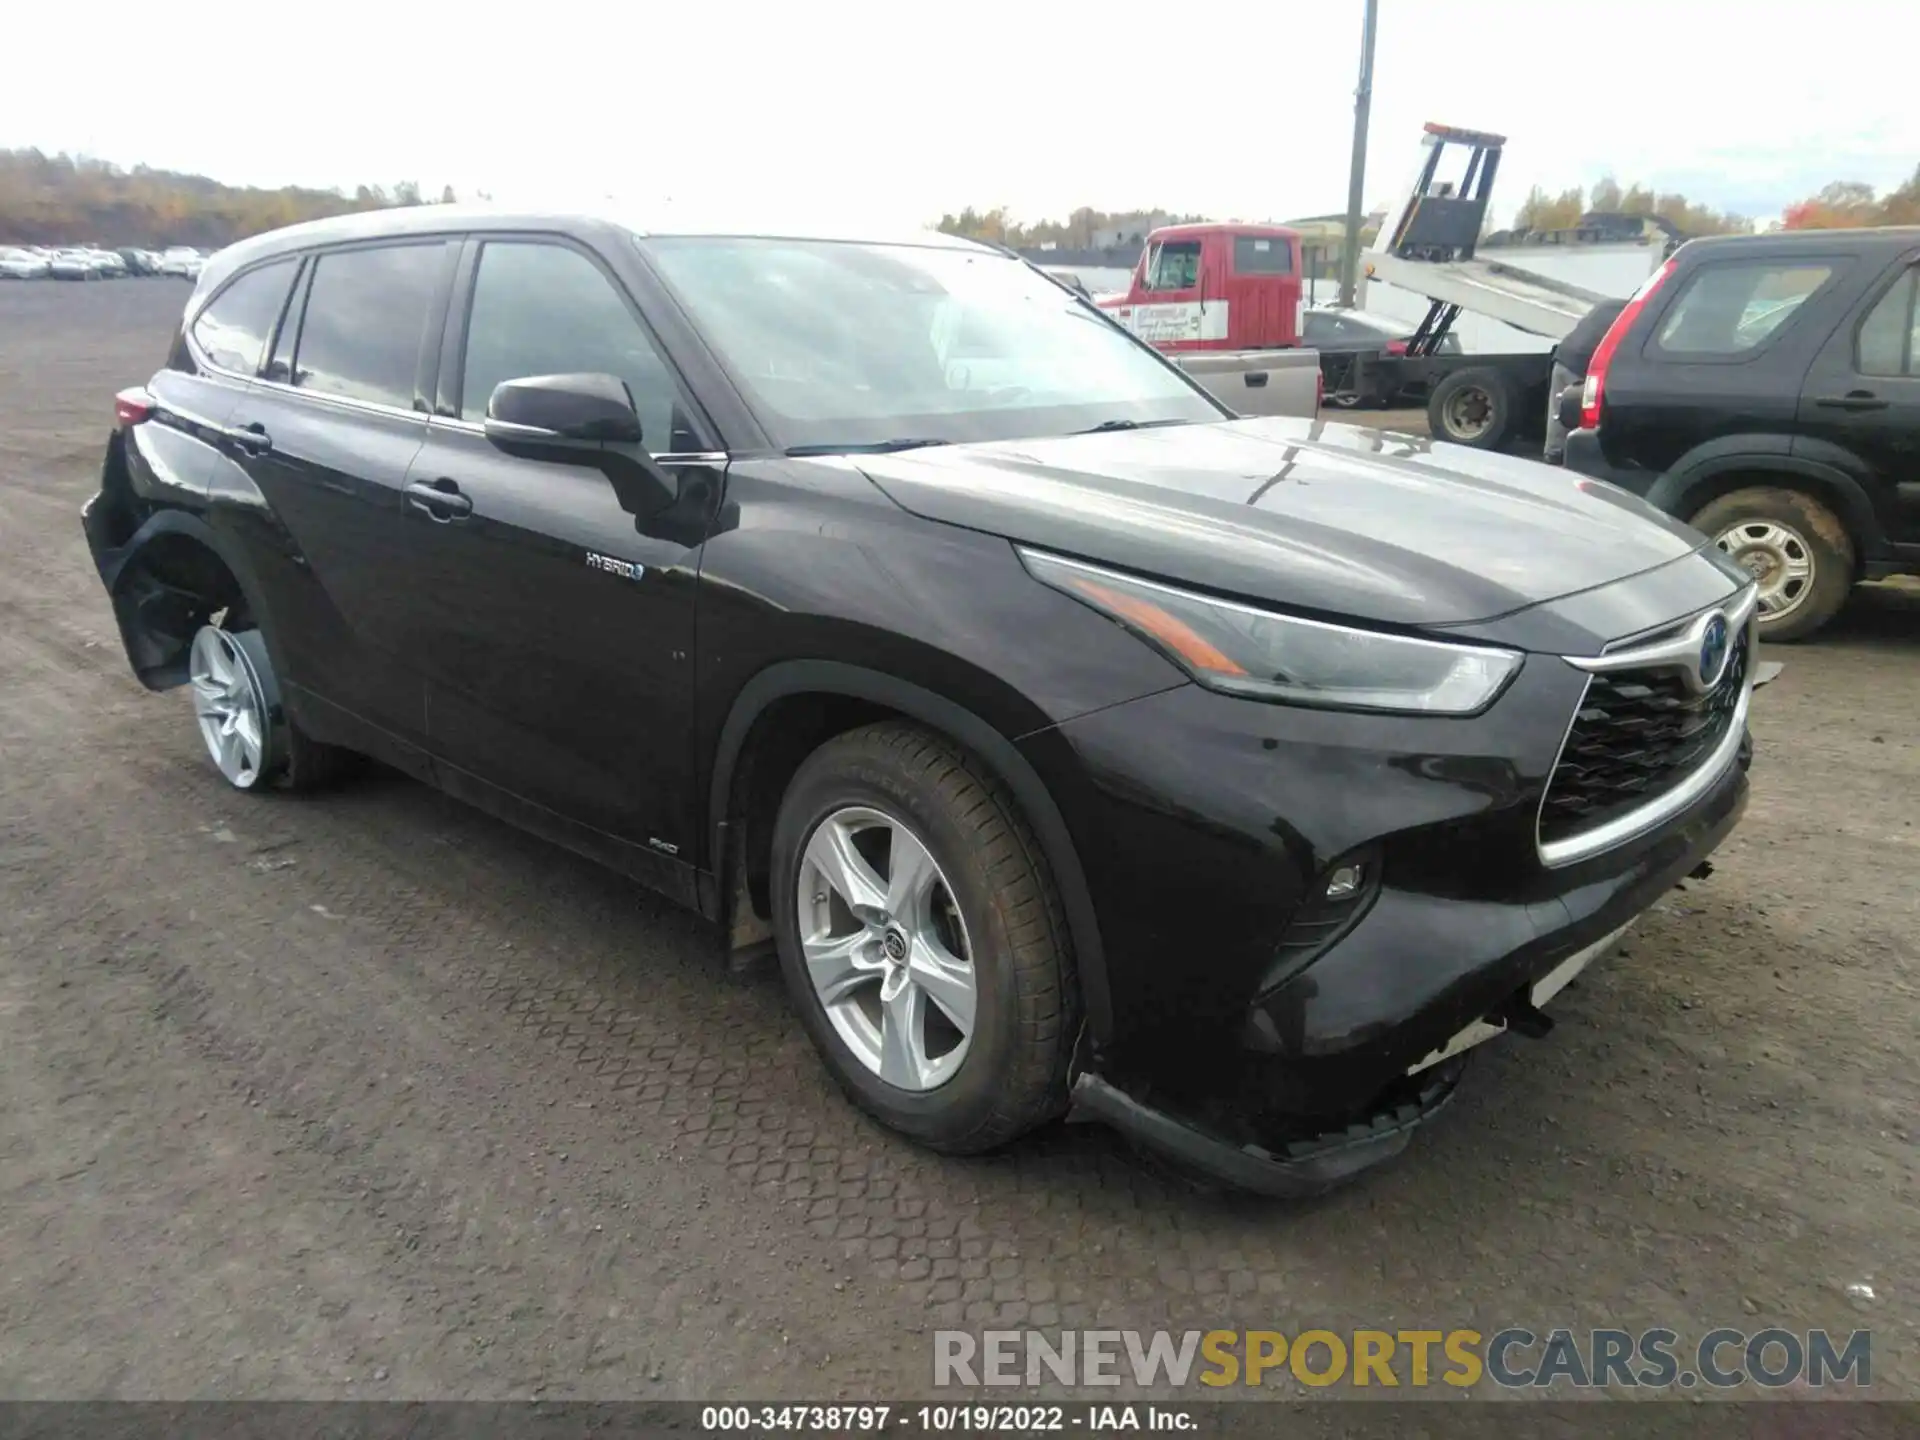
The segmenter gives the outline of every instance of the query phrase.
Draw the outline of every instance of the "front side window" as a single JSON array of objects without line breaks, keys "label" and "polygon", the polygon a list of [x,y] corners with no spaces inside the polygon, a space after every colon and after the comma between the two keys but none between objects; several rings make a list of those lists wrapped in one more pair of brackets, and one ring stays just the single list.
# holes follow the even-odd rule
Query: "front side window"
[{"label": "front side window", "polygon": [[242,273],[221,290],[195,320],[191,332],[200,351],[216,368],[251,377],[259,371],[266,344],[280,318],[298,261],[289,259],[273,262]]},{"label": "front side window", "polygon": [[1751,351],[1782,330],[1807,298],[1821,288],[1834,272],[1830,262],[1714,262],[1701,267],[1676,300],[1656,334],[1654,345],[1661,351],[1678,357],[1719,358],[1737,357]]},{"label": "front side window", "polygon": [[1916,292],[1920,287],[1920,270],[1910,268],[1876,304],[1860,327],[1857,339],[1857,366],[1861,374],[1889,377],[1913,376],[1920,373],[1920,308],[1916,307]]},{"label": "front side window", "polygon": [[1018,260],[982,250],[946,246],[723,237],[654,237],[638,242],[772,434],[784,445],[854,447],[907,439],[961,442],[1066,433],[1110,422],[1193,422],[1221,420],[1223,412],[1172,367],[1109,321]]},{"label": "front side window", "polygon": [[295,354],[294,383],[301,389],[405,409],[414,408],[422,343],[444,260],[444,243],[437,241],[323,253],[317,260]]},{"label": "front side window", "polygon": [[584,253],[552,242],[489,241],[482,250],[474,287],[461,390],[461,418],[483,422],[493,390],[504,381],[540,375],[590,373],[610,374],[625,382],[640,419],[643,442],[656,453],[700,448],[686,436],[674,378],[652,341],[608,277]]},{"label": "front side window", "polygon": [[1154,246],[1149,255],[1143,284],[1145,289],[1153,291],[1176,291],[1193,289],[1198,286],[1202,244],[1196,241],[1162,242]]}]

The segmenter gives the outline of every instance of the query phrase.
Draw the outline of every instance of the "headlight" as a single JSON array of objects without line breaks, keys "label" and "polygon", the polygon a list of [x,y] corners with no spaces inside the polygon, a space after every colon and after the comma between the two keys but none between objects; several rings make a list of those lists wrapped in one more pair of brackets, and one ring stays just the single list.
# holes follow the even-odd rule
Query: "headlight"
[{"label": "headlight", "polygon": [[1513,651],[1411,638],[1280,615],[1022,548],[1021,558],[1034,577],[1098,609],[1158,648],[1202,684],[1219,691],[1261,699],[1328,708],[1470,716],[1486,708],[1519,670],[1524,656]]}]

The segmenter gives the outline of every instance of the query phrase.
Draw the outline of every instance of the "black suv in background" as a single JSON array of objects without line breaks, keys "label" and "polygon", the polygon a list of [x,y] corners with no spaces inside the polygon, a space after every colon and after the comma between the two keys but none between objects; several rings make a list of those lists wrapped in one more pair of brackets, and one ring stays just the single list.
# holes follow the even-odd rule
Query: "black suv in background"
[{"label": "black suv in background", "polygon": [[1624,487],[1705,532],[1759,582],[1760,631],[1767,640],[1795,640],[1814,633],[1839,611],[1855,581],[1920,571],[1920,228],[1707,238],[1686,243],[1622,310],[1591,358],[1582,389],[1563,396],[1561,420],[1575,428],[1565,445],[1565,465]]},{"label": "black suv in background", "polygon": [[1526,461],[1330,424],[1236,419],[1152,349],[1018,258],[947,236],[872,239],[634,229],[611,220],[428,207],[327,220],[248,240],[206,263],[165,369],[124,394],[84,528],[135,673],[150,689],[185,687],[204,749],[228,784],[249,792],[317,785],[347,751],[368,754],[607,864],[705,913],[735,949],[775,948],[799,1018],[844,1089],[880,1120],[934,1147],[976,1152],[1072,1110],[1245,1185],[1287,1194],[1324,1186],[1394,1152],[1451,1091],[1466,1047],[1506,1029],[1542,1034],[1541,1005],[1726,837],[1746,804],[1754,585],[1699,535],[1629,496]]}]

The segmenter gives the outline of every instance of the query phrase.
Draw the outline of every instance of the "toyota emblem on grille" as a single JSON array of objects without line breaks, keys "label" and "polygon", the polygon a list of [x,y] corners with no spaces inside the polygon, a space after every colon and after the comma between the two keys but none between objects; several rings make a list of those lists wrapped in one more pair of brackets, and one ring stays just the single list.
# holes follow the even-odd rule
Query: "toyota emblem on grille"
[{"label": "toyota emblem on grille", "polygon": [[1698,665],[1699,682],[1704,689],[1710,689],[1717,685],[1724,673],[1729,655],[1729,626],[1724,615],[1716,613],[1710,617],[1702,633]]}]

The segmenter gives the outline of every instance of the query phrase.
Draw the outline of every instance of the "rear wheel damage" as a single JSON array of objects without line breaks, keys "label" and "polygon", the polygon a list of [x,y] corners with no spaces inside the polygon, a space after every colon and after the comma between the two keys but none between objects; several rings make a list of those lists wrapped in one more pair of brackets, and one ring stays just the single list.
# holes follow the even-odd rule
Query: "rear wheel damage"
[{"label": "rear wheel damage", "polygon": [[355,756],[307,737],[283,705],[280,684],[260,617],[242,584],[195,516],[144,506],[131,491],[121,439],[115,437],[104,468],[102,490],[82,513],[85,533],[111,597],[130,665],[143,685],[155,691],[189,687],[196,725],[212,763],[231,786],[251,793],[277,785],[302,791],[329,783],[351,765]]},{"label": "rear wheel damage", "polygon": [[236,789],[251,790],[261,785],[284,762],[278,727],[272,721],[250,651],[264,652],[257,630],[235,634],[212,624],[198,630],[190,652],[189,680],[194,708],[202,738],[216,769]]},{"label": "rear wheel damage", "polygon": [[198,728],[214,767],[236,789],[253,793],[278,785],[298,792],[322,787],[340,778],[355,758],[351,753],[310,739],[285,710],[276,674],[260,628],[228,629],[226,624],[208,623],[197,631],[190,650],[189,683]]}]

